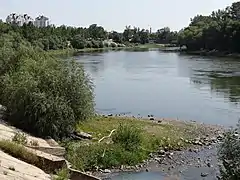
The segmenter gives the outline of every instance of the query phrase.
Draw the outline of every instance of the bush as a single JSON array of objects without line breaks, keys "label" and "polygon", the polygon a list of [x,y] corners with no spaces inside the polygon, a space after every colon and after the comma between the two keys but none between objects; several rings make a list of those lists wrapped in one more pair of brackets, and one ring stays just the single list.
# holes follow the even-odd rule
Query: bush
[{"label": "bush", "polygon": [[15,134],[12,139],[12,141],[18,143],[19,144],[26,145],[27,143],[27,138],[25,134],[20,132],[19,132],[15,133]]},{"label": "bush", "polygon": [[222,166],[220,167],[221,177],[222,180],[236,180],[240,179],[240,134],[240,128],[238,124],[238,129],[234,130],[231,130],[226,133],[225,134],[224,140],[219,149],[218,156],[219,154],[219,158],[222,162]]},{"label": "bush", "polygon": [[86,44],[87,49],[88,48],[92,48],[93,46],[92,42],[91,41],[87,41]]},{"label": "bush", "polygon": [[92,40],[92,48],[99,48],[99,41]]},{"label": "bush", "polygon": [[116,131],[113,135],[112,139],[114,143],[119,144],[125,149],[130,151],[134,151],[140,148],[140,147],[142,143],[142,137],[141,130],[132,125],[124,124],[120,124]]},{"label": "bush", "polygon": [[99,48],[104,48],[104,45],[102,41],[100,41],[99,44]]},{"label": "bush", "polygon": [[8,109],[8,120],[18,127],[42,137],[49,136],[56,139],[68,136],[73,130],[76,124],[81,120],[85,120],[93,114],[94,107],[93,100],[92,83],[80,65],[73,61],[65,61],[52,58],[42,53],[31,52],[26,56],[21,58],[20,64],[17,70],[11,71],[7,73],[1,78],[0,99],[1,103]]},{"label": "bush", "polygon": [[108,42],[104,42],[103,45],[105,47],[109,47],[109,43]]}]

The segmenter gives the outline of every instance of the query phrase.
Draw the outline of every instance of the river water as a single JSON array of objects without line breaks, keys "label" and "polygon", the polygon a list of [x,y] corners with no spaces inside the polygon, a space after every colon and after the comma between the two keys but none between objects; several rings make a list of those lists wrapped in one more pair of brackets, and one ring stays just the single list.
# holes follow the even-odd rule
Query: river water
[{"label": "river water", "polygon": [[220,58],[215,58],[181,55],[177,53],[167,53],[156,51],[131,52],[129,51],[114,51],[104,52],[86,53],[75,57],[78,62],[82,63],[86,71],[93,80],[95,87],[95,93],[96,109],[99,113],[141,116],[145,117],[149,114],[153,114],[156,117],[190,120],[211,124],[217,124],[229,126],[236,124],[240,116],[240,60],[236,59]]},{"label": "river water", "polygon": [[[209,124],[218,124],[228,126],[236,125],[240,116],[240,60],[224,58],[215,58],[181,55],[177,53],[166,53],[159,51],[145,51],[141,52],[119,51],[104,52],[86,53],[75,57],[78,62],[82,63],[86,71],[93,80],[95,87],[95,93],[96,109],[99,113],[141,116],[145,117],[149,114],[153,114],[156,117],[170,118],[188,120],[192,120]],[[198,180],[205,179],[212,180],[216,179],[215,173],[218,171],[211,168],[201,169],[190,166],[176,179],[185,180]],[[164,180],[169,179],[166,175],[160,172],[144,172],[140,173],[124,173],[112,178],[114,180],[155,180],[160,179]],[[202,171],[207,171],[210,175],[204,179],[200,175]],[[207,153],[212,153],[208,151],[201,156],[205,157]],[[216,160],[213,164],[216,164]]]}]

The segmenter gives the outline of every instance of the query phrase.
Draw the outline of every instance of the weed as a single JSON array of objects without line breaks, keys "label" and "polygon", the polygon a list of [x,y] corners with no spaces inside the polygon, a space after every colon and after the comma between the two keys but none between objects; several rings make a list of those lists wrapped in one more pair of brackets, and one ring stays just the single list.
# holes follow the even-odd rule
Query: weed
[{"label": "weed", "polygon": [[31,142],[30,140],[30,145],[33,146],[39,146],[39,144],[37,140],[32,140]]},{"label": "weed", "polygon": [[27,137],[24,133],[19,132],[15,133],[15,134],[12,139],[12,141],[18,143],[19,144],[26,145],[27,143]]},{"label": "weed", "polygon": [[62,168],[64,169],[60,169],[60,170],[56,172],[56,176],[52,179],[55,180],[68,180],[70,178],[70,174],[68,169],[66,168]]}]

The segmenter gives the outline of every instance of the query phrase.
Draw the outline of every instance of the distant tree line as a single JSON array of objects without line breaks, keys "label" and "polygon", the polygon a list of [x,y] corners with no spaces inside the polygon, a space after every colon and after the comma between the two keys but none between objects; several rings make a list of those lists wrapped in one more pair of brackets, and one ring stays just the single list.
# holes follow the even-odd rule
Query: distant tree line
[{"label": "distant tree line", "polygon": [[[114,47],[118,46],[122,44],[130,45],[137,44],[143,44],[151,42],[154,43],[160,43],[167,44],[176,43],[177,39],[177,32],[171,32],[168,27],[160,29],[156,33],[151,33],[149,30],[137,28],[137,27],[126,26],[124,32],[120,33],[115,31],[107,32],[103,27],[96,24],[91,24],[88,28],[78,27],[70,27],[62,25],[61,27],[50,26],[42,28],[38,28],[34,26],[30,23],[24,25],[20,27],[16,25],[12,25],[0,22],[0,35],[5,34],[16,34],[20,37],[24,39],[32,45],[40,48],[44,50],[51,50],[64,49],[70,47],[77,49],[89,48],[93,48]],[[108,43],[108,39],[112,39],[114,43]]]},{"label": "distant tree line", "polygon": [[240,2],[234,2],[231,6],[224,9],[212,12],[212,14],[208,16],[198,15],[191,19],[190,25],[179,32],[178,37],[178,42],[180,46],[186,45],[187,49],[192,51],[195,50],[202,50],[213,51],[213,50],[225,52],[230,53],[236,52],[240,52]]}]

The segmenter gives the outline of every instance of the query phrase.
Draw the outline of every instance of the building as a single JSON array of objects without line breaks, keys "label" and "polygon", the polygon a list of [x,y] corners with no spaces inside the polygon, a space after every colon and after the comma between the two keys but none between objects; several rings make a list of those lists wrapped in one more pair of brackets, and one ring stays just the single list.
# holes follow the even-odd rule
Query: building
[{"label": "building", "polygon": [[13,24],[15,24],[19,26],[23,26],[23,24],[27,24],[32,23],[34,22],[32,18],[26,14],[22,15],[16,14],[17,13],[13,13],[9,15],[8,15],[6,19],[6,23]]},{"label": "building", "polygon": [[49,18],[48,18],[44,16],[40,16],[36,18],[34,24],[36,27],[46,27],[50,25],[49,22]]}]

